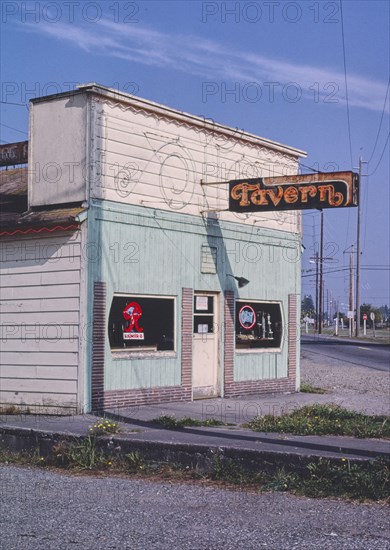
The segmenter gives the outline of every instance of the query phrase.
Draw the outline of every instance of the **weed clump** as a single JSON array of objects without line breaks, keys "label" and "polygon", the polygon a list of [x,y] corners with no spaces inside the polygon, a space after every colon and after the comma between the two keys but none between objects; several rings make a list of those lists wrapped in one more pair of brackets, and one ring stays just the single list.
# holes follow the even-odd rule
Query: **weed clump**
[{"label": "weed clump", "polygon": [[254,431],[288,433],[299,435],[332,435],[351,436],[359,438],[390,438],[390,424],[388,416],[369,416],[346,409],[334,404],[316,404],[303,407],[292,412],[278,416],[268,415],[255,417],[246,425]]},{"label": "weed clump", "polygon": [[52,453],[52,458],[55,465],[60,467],[81,469],[84,470],[91,470],[105,468],[110,465],[111,461],[106,459],[103,450],[98,448],[96,444],[96,439],[94,436],[90,436],[78,441],[61,441],[56,445],[53,446]]},{"label": "weed clump", "polygon": [[101,419],[93,424],[89,429],[92,435],[97,435],[97,436],[101,435],[114,434],[120,431],[118,424],[108,419]]},{"label": "weed clump", "polygon": [[204,420],[200,420],[189,417],[184,417],[180,419],[177,419],[173,416],[167,415],[163,415],[151,421],[151,422],[162,426],[167,429],[181,429],[185,427],[206,427],[225,426],[230,425],[216,419],[212,418]]},{"label": "weed clump", "polygon": [[302,383],[300,387],[300,392],[303,393],[321,394],[325,394],[326,392],[326,390],[322,388],[314,386],[310,384],[306,383]]}]

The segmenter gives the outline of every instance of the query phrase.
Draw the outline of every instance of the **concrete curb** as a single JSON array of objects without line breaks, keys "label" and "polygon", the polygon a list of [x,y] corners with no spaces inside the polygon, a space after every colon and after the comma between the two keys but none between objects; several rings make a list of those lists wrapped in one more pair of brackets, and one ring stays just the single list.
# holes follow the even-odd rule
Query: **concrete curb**
[{"label": "concrete curb", "polygon": [[[129,453],[137,452],[148,464],[161,465],[168,464],[178,466],[183,469],[193,469],[200,472],[209,473],[213,472],[217,456],[221,464],[232,462],[240,469],[250,472],[262,470],[268,473],[273,473],[279,468],[286,467],[290,470],[301,471],[305,469],[309,463],[316,462],[322,458],[317,449],[313,452],[309,449],[302,453],[282,449],[278,450],[256,450],[222,445],[176,442],[154,441],[131,439],[119,435],[117,436],[101,436],[96,438],[97,447],[108,455],[114,452],[117,456],[122,457]],[[36,452],[40,456],[50,459],[53,455],[53,447],[61,442],[83,442],[89,436],[66,433],[55,433],[43,430],[39,431],[28,428],[4,428],[0,429],[0,443],[2,447],[12,452]],[[329,446],[324,445],[325,459],[339,464],[342,457],[347,459],[352,463],[370,462],[375,458],[390,458],[388,453],[353,450],[353,455],[348,456],[350,452],[346,449],[332,447],[333,453],[329,453]]]}]

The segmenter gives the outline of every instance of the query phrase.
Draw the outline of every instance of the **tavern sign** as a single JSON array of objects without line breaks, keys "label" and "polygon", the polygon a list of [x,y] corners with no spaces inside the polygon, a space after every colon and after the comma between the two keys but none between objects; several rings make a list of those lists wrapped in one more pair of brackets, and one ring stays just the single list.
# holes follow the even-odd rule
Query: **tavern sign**
[{"label": "tavern sign", "polygon": [[358,205],[359,185],[359,175],[349,171],[342,172],[320,173],[301,175],[255,178],[250,179],[229,181],[229,210],[236,212],[249,212],[333,208],[338,207],[349,207]]}]

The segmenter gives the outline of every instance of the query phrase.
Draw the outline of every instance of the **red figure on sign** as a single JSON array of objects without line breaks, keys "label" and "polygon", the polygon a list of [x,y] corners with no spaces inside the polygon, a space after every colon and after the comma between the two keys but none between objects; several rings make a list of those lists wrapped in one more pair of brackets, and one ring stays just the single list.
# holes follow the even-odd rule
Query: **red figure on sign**
[{"label": "red figure on sign", "polygon": [[142,310],[139,304],[135,302],[131,302],[125,306],[123,313],[124,319],[129,321],[129,326],[123,330],[126,332],[133,332],[135,327],[136,332],[143,332],[143,328],[139,327],[138,323],[142,314]]}]

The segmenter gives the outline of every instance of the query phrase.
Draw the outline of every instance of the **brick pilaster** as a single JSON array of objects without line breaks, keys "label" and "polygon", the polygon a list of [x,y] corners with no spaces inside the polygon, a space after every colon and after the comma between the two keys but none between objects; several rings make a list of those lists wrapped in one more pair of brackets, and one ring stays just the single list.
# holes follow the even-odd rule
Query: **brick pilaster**
[{"label": "brick pilaster", "polygon": [[297,340],[298,336],[297,299],[297,295],[293,294],[289,294],[288,311],[288,378],[295,383],[296,379],[297,362]]},{"label": "brick pilaster", "polygon": [[193,336],[193,290],[189,288],[182,288],[182,315],[181,338],[181,384],[185,393],[188,394],[188,398],[191,399],[192,389],[192,362],[193,352],[192,348]]},{"label": "brick pilaster", "polygon": [[226,389],[234,383],[234,367],[235,345],[234,337],[235,335],[235,296],[233,291],[225,291],[224,300],[224,325],[225,329],[224,338],[224,379],[225,395],[226,393]]},{"label": "brick pilaster", "polygon": [[93,319],[92,342],[92,376],[91,385],[92,411],[97,412],[103,410],[104,406],[104,366],[105,344],[106,318],[106,284],[103,282],[95,282],[93,294]]}]

